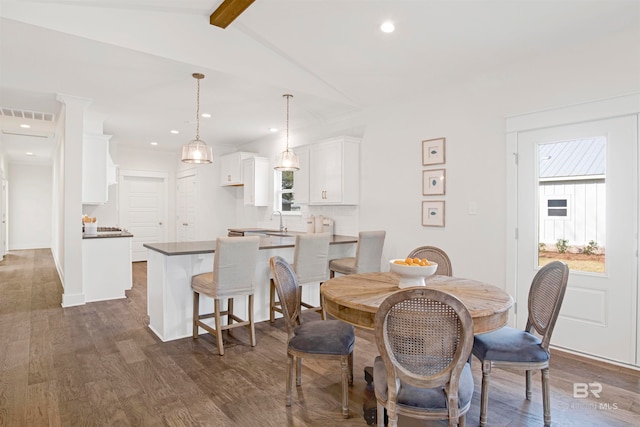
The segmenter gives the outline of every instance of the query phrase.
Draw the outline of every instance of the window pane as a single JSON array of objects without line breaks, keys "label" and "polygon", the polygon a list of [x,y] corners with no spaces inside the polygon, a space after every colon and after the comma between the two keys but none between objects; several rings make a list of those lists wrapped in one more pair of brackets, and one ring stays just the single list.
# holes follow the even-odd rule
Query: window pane
[{"label": "window pane", "polygon": [[538,146],[539,169],[538,252],[538,265],[542,266],[554,260],[560,260],[566,262],[571,270],[600,273],[605,272],[606,212],[606,137],[596,136],[590,138],[544,143]]},{"label": "window pane", "polygon": [[553,207],[567,207],[567,199],[551,199],[549,200],[548,201],[548,207],[552,208]]},{"label": "window pane", "polygon": [[282,196],[282,211],[290,211],[293,209],[291,209],[293,202],[293,193],[283,193]]},{"label": "window pane", "polygon": [[294,176],[293,171],[283,171],[282,174],[282,189],[285,190],[289,190],[293,189],[294,181]]},{"label": "window pane", "polygon": [[567,215],[567,210],[565,209],[549,209],[548,212],[548,216],[562,217],[566,217]]}]

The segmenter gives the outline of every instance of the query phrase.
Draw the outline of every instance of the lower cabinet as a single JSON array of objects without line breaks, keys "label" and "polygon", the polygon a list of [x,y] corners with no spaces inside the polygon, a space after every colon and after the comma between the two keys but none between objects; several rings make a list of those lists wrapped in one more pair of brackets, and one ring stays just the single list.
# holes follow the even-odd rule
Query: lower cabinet
[{"label": "lower cabinet", "polygon": [[125,298],[125,291],[132,288],[132,276],[131,237],[120,237],[104,238],[89,238],[83,239],[82,256],[82,277],[85,302],[89,302]]}]

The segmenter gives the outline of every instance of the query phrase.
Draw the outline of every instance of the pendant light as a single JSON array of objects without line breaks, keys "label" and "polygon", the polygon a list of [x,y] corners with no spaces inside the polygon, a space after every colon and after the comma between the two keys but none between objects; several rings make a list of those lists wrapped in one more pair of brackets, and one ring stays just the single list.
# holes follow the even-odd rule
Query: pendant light
[{"label": "pendant light", "polygon": [[282,96],[286,98],[286,150],[281,153],[277,164],[274,168],[275,170],[284,171],[295,171],[299,170],[299,161],[297,156],[294,152],[289,149],[289,99],[294,96],[290,94],[285,94]]},{"label": "pendant light", "polygon": [[200,80],[204,78],[204,74],[198,73],[191,74],[197,81],[197,100],[196,123],[196,135],[195,139],[182,146],[182,162],[194,164],[210,164],[213,160],[212,148],[207,146],[204,141],[200,140],[199,131],[200,105]]}]

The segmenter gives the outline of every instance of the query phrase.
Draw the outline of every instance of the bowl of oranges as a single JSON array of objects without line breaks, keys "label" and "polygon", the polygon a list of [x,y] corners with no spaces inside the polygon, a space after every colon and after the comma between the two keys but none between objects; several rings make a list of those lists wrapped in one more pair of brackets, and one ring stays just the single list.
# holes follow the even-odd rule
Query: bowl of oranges
[{"label": "bowl of oranges", "polygon": [[432,275],[436,272],[438,265],[423,258],[407,258],[403,259],[393,259],[389,261],[390,271],[400,276],[399,288],[402,288],[418,286],[425,286],[425,277]]}]

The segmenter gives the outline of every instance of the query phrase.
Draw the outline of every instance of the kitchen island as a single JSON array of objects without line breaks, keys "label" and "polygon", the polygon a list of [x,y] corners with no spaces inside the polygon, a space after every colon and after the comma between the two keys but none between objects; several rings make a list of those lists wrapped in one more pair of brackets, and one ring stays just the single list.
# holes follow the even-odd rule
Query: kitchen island
[{"label": "kitchen island", "polygon": [[[191,336],[193,316],[193,292],[191,288],[191,278],[195,275],[212,271],[216,241],[152,243],[142,245],[148,249],[147,266],[147,308],[150,322],[149,327],[163,342]],[[272,235],[261,237],[256,274],[256,290],[254,298],[254,317],[256,322],[269,320],[269,284],[270,272],[269,261],[272,256],[280,256],[293,263],[295,240],[295,232],[289,235]],[[358,237],[333,235],[330,244],[329,259],[333,259],[354,256]],[[319,284],[311,284],[303,286],[303,300],[319,306]],[[234,310],[241,318],[247,315],[246,299],[239,298],[234,301]],[[213,299],[202,297],[200,304],[201,313],[213,312]]]}]

